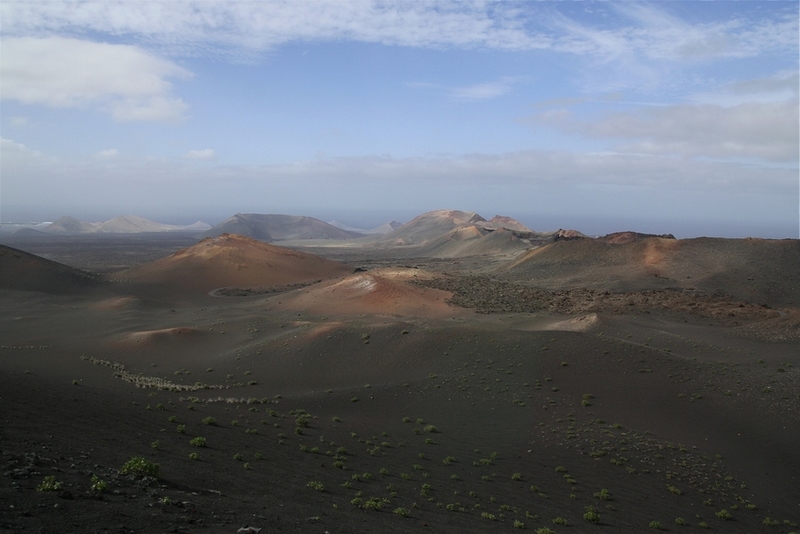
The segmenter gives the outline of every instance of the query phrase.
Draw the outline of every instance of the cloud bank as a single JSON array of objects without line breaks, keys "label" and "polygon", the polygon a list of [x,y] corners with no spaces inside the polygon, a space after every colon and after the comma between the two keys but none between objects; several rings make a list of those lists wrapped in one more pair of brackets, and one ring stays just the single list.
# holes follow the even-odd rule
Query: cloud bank
[{"label": "cloud bank", "polygon": [[94,42],[64,37],[22,37],[3,39],[0,45],[0,89],[3,99],[14,100],[27,104],[40,104],[55,108],[92,108],[108,113],[117,121],[177,121],[184,117],[189,107],[181,99],[173,95],[170,78],[186,79],[192,76],[190,72],[174,63],[156,56],[135,46]]}]

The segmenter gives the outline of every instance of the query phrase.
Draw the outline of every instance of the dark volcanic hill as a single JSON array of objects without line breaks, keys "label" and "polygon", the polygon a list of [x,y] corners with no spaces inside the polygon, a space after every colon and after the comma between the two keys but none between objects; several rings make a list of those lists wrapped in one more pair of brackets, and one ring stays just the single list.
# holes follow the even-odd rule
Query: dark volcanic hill
[{"label": "dark volcanic hill", "polygon": [[49,293],[70,293],[98,285],[100,281],[99,277],[93,273],[77,269],[19,250],[6,246],[0,245],[0,288],[18,290],[35,291]]},{"label": "dark volcanic hill", "polygon": [[620,291],[631,291],[664,288],[674,288],[711,293],[720,292],[751,302],[773,306],[798,305],[800,301],[800,240],[787,240],[701,238],[677,240],[673,238],[652,237],[635,240],[623,239],[621,245],[590,239],[562,240],[527,252],[500,272],[503,277],[550,289],[579,287]]},{"label": "dark volcanic hill", "polygon": [[110,279],[117,281],[131,281],[141,285],[172,289],[180,291],[201,292],[228,286],[250,287],[255,286],[279,286],[309,282],[343,276],[352,272],[351,268],[341,263],[298,251],[272,245],[245,236],[225,234],[215,238],[205,238],[196,245],[181,250],[157,261],[116,273]]},{"label": "dark volcanic hill", "polygon": [[237,214],[204,232],[203,237],[216,237],[226,233],[242,235],[267,242],[300,239],[351,239],[357,237],[362,237],[362,234],[343,230],[316,218],[311,217],[274,214]]}]

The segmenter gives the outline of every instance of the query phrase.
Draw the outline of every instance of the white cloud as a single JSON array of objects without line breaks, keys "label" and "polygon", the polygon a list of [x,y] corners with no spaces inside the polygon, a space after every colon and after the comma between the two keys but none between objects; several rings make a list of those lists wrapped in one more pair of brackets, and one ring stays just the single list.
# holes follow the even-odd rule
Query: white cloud
[{"label": "white cloud", "polygon": [[410,88],[422,90],[429,90],[439,92],[445,94],[449,98],[457,102],[478,102],[495,99],[511,92],[514,85],[522,79],[521,77],[503,77],[496,81],[479,83],[465,86],[452,87],[444,85],[425,82],[412,82],[405,84]]},{"label": "white cloud", "polygon": [[182,67],[133,46],[101,43],[62,37],[34,38],[4,38],[1,44],[0,85],[3,99],[15,100],[27,104],[42,104],[52,107],[92,107],[111,114],[116,120],[127,121],[147,120],[154,121],[174,121],[182,118],[189,107],[182,100],[171,95],[171,84],[166,78],[187,78],[192,74]]},{"label": "white cloud", "polygon": [[94,154],[94,157],[98,159],[104,159],[106,160],[116,158],[119,154],[118,149],[107,149],[98,152]]},{"label": "white cloud", "polygon": [[17,161],[17,160],[28,157],[35,157],[41,155],[39,152],[28,148],[25,145],[6,138],[0,138],[0,154],[2,154],[0,161],[7,162],[11,160]]},{"label": "white cloud", "polygon": [[510,78],[505,78],[500,81],[476,84],[469,86],[455,88],[451,90],[451,97],[458,101],[471,102],[488,100],[493,99],[508,93],[512,90],[513,80]]},{"label": "white cloud", "polygon": [[800,115],[797,101],[778,102],[750,102],[729,107],[710,104],[683,104],[639,109],[629,112],[613,113],[593,122],[579,120],[566,109],[551,109],[528,119],[534,124],[553,127],[583,136],[609,140],[627,139],[633,142],[617,146],[616,150],[626,152],[726,159],[756,159],[774,162],[797,162],[800,156],[798,126]]},{"label": "white cloud", "polygon": [[0,14],[4,21],[4,32],[11,35],[44,35],[53,33],[94,32],[128,37],[133,36],[187,54],[212,54],[228,53],[235,50],[264,51],[286,42],[343,39],[392,45],[423,47],[458,46],[509,49],[527,49],[547,47],[550,40],[525,30],[522,19],[507,15],[515,9],[501,2],[440,0],[436,2],[409,2],[402,0],[365,1],[359,0],[296,0],[288,2],[278,0],[213,2],[198,0],[174,0],[158,2],[119,0],[63,0],[58,2],[10,1],[0,3]]},{"label": "white cloud", "polygon": [[189,159],[198,160],[202,160],[206,161],[215,159],[215,150],[208,148],[207,149],[197,150],[191,150],[187,152],[184,156],[184,158]]},{"label": "white cloud", "polygon": [[29,118],[22,116],[16,116],[11,118],[9,122],[11,126],[19,128],[26,127],[29,123]]},{"label": "white cloud", "polygon": [[566,17],[554,17],[555,25],[563,30],[563,34],[554,45],[556,49],[593,56],[597,59],[639,58],[643,60],[665,60],[669,61],[698,60],[727,57],[753,57],[772,51],[797,52],[798,24],[796,9],[787,10],[762,19],[745,20],[738,18],[730,18],[706,23],[683,20],[655,3],[614,2],[607,4],[612,11],[628,23],[620,23],[612,27],[603,26],[604,18],[596,18],[598,23],[593,25],[583,24]]}]

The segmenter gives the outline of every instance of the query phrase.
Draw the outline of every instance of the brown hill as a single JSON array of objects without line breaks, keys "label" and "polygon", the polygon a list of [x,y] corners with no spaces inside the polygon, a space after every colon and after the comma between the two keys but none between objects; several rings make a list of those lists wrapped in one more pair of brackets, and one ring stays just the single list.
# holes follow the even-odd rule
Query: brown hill
[{"label": "brown hill", "polygon": [[216,288],[230,286],[275,286],[306,282],[337,277],[350,273],[352,269],[346,265],[309,254],[268,244],[245,236],[225,234],[215,238],[207,238],[193,246],[151,263],[116,273],[110,279],[117,281],[131,281],[141,284],[164,286],[186,291],[210,291]]},{"label": "brown hill", "polygon": [[272,214],[237,214],[204,232],[203,237],[216,237],[226,233],[242,235],[267,242],[303,239],[352,239],[356,237],[363,237],[360,233],[343,230],[313,217]]},{"label": "brown hill", "polygon": [[518,221],[508,216],[496,215],[487,221],[477,223],[477,225],[490,230],[505,229],[523,232],[533,233],[534,232]]},{"label": "brown hill", "polygon": [[619,245],[590,239],[559,241],[530,251],[503,268],[499,274],[507,279],[530,283],[542,288],[555,289],[580,287],[621,291],[673,288],[712,293],[719,292],[759,304],[766,303],[772,306],[800,305],[800,240],[784,240],[701,238],[691,239],[646,238]]},{"label": "brown hill", "polygon": [[391,246],[420,245],[441,237],[454,229],[472,225],[478,222],[485,222],[484,218],[474,212],[465,212],[457,210],[435,210],[418,216],[395,230],[387,233],[380,242]]},{"label": "brown hill", "polygon": [[447,305],[446,301],[451,295],[447,292],[435,289],[421,287],[403,282],[408,278],[407,273],[390,270],[377,270],[377,271],[357,273],[339,280],[331,281],[294,292],[289,298],[281,296],[281,307],[285,309],[295,309],[314,314],[348,316],[365,314],[422,317],[448,317],[470,313],[463,309]]},{"label": "brown hill", "polygon": [[414,254],[418,256],[441,258],[454,258],[487,254],[496,255],[517,254],[531,247],[529,241],[522,239],[516,232],[503,228],[495,230],[489,230],[477,225],[456,228],[439,238],[431,241],[414,250]]},{"label": "brown hill", "polygon": [[0,288],[16,290],[38,291],[48,293],[69,293],[97,285],[101,282],[96,274],[74,268],[19,250],[6,246],[0,245]]},{"label": "brown hill", "polygon": [[663,234],[661,235],[641,233],[629,231],[624,231],[622,232],[617,232],[605,235],[596,239],[597,241],[612,244],[622,244],[634,242],[649,238],[657,237],[667,239],[675,239],[672,234]]},{"label": "brown hill", "polygon": [[456,210],[437,210],[422,214],[394,231],[388,233],[375,244],[379,246],[394,247],[400,246],[409,247],[408,255],[428,257],[451,258],[485,254],[500,254],[515,253],[530,247],[532,242],[551,242],[554,234],[544,234],[533,231],[511,217],[497,215],[488,221],[475,212],[467,212]]}]

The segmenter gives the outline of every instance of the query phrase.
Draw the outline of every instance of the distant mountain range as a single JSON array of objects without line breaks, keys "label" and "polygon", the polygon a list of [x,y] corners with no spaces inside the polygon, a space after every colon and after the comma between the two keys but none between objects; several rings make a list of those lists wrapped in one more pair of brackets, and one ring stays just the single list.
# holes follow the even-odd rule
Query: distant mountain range
[{"label": "distant mountain range", "polygon": [[35,229],[30,227],[18,230],[15,234],[35,234],[39,233],[71,235],[76,234],[124,234],[147,233],[176,232],[202,232],[212,228],[209,224],[199,221],[193,224],[181,226],[158,223],[142,217],[130,215],[116,217],[102,222],[89,222],[66,216],[60,218],[46,226],[40,226]]}]

